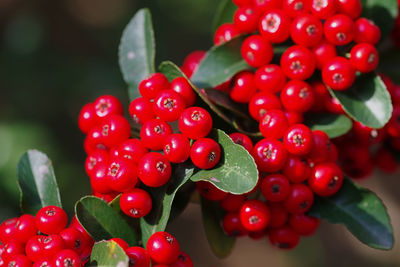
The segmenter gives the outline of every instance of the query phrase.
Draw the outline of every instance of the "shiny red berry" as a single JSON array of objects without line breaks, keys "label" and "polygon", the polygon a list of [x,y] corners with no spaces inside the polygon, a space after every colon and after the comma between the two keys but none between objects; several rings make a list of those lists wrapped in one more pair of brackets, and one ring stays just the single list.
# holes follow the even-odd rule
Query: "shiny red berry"
[{"label": "shiny red berry", "polygon": [[139,188],[135,188],[130,191],[122,194],[120,200],[120,206],[122,211],[127,215],[134,218],[138,218],[146,216],[151,210],[152,206],[152,200],[150,194],[146,191]]},{"label": "shiny red berry", "polygon": [[313,137],[313,141],[314,145],[311,151],[307,156],[310,159],[315,163],[321,163],[327,161],[329,157],[331,148],[333,145],[330,140],[329,136],[324,132],[319,130],[314,130],[313,132],[312,130]]},{"label": "shiny red berry", "polygon": [[225,233],[229,236],[239,237],[245,235],[249,232],[248,231],[242,224],[240,220],[239,214],[234,212],[230,212],[224,215],[222,222],[222,227]]},{"label": "shiny red berry", "polygon": [[196,182],[196,185],[197,189],[204,198],[213,201],[219,201],[225,199],[228,195],[228,193],[218,189],[212,183],[204,181],[198,181],[200,182]]},{"label": "shiny red berry", "polygon": [[281,249],[292,249],[296,247],[298,245],[300,238],[298,234],[288,226],[283,226],[283,227],[270,230],[268,236],[271,244]]},{"label": "shiny red berry", "polygon": [[377,49],[372,45],[367,43],[361,43],[356,45],[351,49],[350,56],[350,61],[353,66],[356,70],[361,72],[364,73],[370,72],[375,70],[378,65],[379,61],[379,57]]},{"label": "shiny red berry", "polygon": [[130,103],[129,108],[129,112],[134,121],[139,124],[142,124],[150,120],[155,119],[155,115],[153,110],[153,106],[152,102],[148,99],[144,97],[139,97],[135,99]]},{"label": "shiny red berry", "polygon": [[338,8],[338,13],[342,13],[347,15],[354,19],[360,16],[362,9],[361,1],[359,0],[337,0]]},{"label": "shiny red berry", "polygon": [[337,14],[327,19],[324,24],[324,33],[327,40],[333,44],[339,46],[349,44],[353,40],[355,33],[355,26],[352,18],[346,15],[341,14]]},{"label": "shiny red berry", "polygon": [[93,191],[102,194],[109,194],[113,192],[114,192],[109,185],[107,179],[108,169],[109,165],[106,161],[106,163],[100,163],[96,165],[90,178],[91,187]]},{"label": "shiny red berry", "polygon": [[343,181],[343,174],[341,169],[334,163],[322,163],[315,166],[311,175],[308,180],[308,184],[315,194],[325,197],[331,196],[338,192],[342,185]]},{"label": "shiny red berry", "polygon": [[52,258],[56,253],[62,250],[65,246],[62,238],[58,235],[48,235],[50,236],[38,235],[40,236],[35,236],[30,239],[27,243],[25,247],[25,252],[31,261],[35,262],[39,260]]},{"label": "shiny red berry", "polygon": [[170,265],[170,267],[193,267],[194,265],[192,260],[188,254],[182,251],[181,251],[179,255],[178,254],[178,258],[175,262]]},{"label": "shiny red berry", "polygon": [[180,117],[179,122],[179,129],[183,135],[191,139],[198,139],[204,137],[208,135],[212,128],[212,120],[211,116],[208,111],[202,108],[198,107],[190,107],[183,111]]},{"label": "shiny red berry", "polygon": [[149,254],[144,248],[135,246],[137,247],[130,247],[126,249],[125,248],[125,252],[129,258],[129,267],[146,267],[150,266],[151,262],[151,259]]},{"label": "shiny red berry", "polygon": [[181,163],[185,161],[189,158],[190,154],[190,143],[188,139],[188,138],[181,134],[170,134],[166,139],[164,143],[164,146],[163,150],[164,154],[168,159],[170,161],[174,163]]},{"label": "shiny red berry", "polygon": [[131,134],[131,130],[130,125],[127,119],[120,115],[116,115],[112,114],[102,120],[101,124],[99,125],[101,129],[102,139],[103,144],[108,148],[110,148],[120,144],[120,143],[129,138]]},{"label": "shiny red berry", "polygon": [[18,255],[13,255],[9,260],[7,266],[8,267],[31,267],[32,265],[32,263],[27,256],[20,254],[16,254]]},{"label": "shiny red berry", "polygon": [[366,18],[360,18],[355,21],[355,30],[354,41],[357,43],[369,43],[373,45],[377,44],[379,41],[381,37],[381,31],[379,27],[372,21]]},{"label": "shiny red berry", "polygon": [[268,110],[260,122],[259,127],[260,131],[265,138],[269,138],[278,139],[282,137],[289,126],[287,119],[283,111],[275,109],[271,110]]},{"label": "shiny red berry", "polygon": [[155,96],[153,104],[153,109],[156,116],[163,121],[170,122],[178,120],[186,105],[184,98],[179,94],[172,90],[165,90],[160,92]]},{"label": "shiny red berry", "polygon": [[16,240],[10,240],[9,242],[4,245],[3,250],[1,254],[1,258],[5,261],[7,262],[11,260],[12,258],[13,257],[20,254],[24,254],[24,244]]},{"label": "shiny red berry", "polygon": [[312,14],[316,16],[319,19],[323,19],[323,20],[327,19],[332,16],[336,13],[338,7],[337,2],[337,0],[311,0],[311,4],[310,7]]},{"label": "shiny red berry", "polygon": [[322,24],[319,19],[315,16],[307,14],[303,14],[296,17],[292,23],[291,29],[290,34],[291,32],[291,37],[294,42],[299,45],[305,46],[312,47],[318,44],[321,40],[323,36],[323,28]]},{"label": "shiny red berry", "polygon": [[291,21],[290,18],[286,12],[280,9],[273,9],[265,12],[262,16],[259,23],[259,30],[260,34],[266,38],[269,42],[274,43],[281,43],[285,41],[289,38],[290,32],[290,25]]},{"label": "shiny red berry", "polygon": [[49,235],[58,233],[64,229],[67,224],[68,220],[67,215],[65,211],[59,207],[55,206],[47,206],[42,208],[37,212],[36,217],[36,226],[40,232]]},{"label": "shiny red berry", "polygon": [[[187,54],[186,58],[185,58],[181,68],[189,79],[196,70],[201,61],[205,56],[206,55],[206,51],[199,50],[191,52],[188,56]],[[186,104],[189,106],[190,106],[188,103]],[[173,89],[172,86],[171,89]]]},{"label": "shiny red berry", "polygon": [[94,102],[94,108],[96,116],[100,118],[105,118],[109,116],[114,114],[119,115],[123,115],[123,107],[120,101],[115,97],[111,95],[105,95],[98,97]]},{"label": "shiny red berry", "polygon": [[172,128],[167,123],[163,121],[158,119],[154,119],[146,122],[143,125],[140,132],[140,138],[145,147],[150,149],[153,150],[162,150],[163,148],[164,143],[167,137],[171,134],[172,134]]},{"label": "shiny red berry", "polygon": [[214,37],[214,45],[219,45],[229,41],[240,34],[240,30],[237,28],[235,24],[231,23],[227,23],[220,25],[215,32]]},{"label": "shiny red berry", "polygon": [[27,214],[25,214],[20,217],[19,218],[15,226],[15,229],[14,238],[18,241],[24,244],[33,236],[37,234],[38,230],[36,226],[35,217],[31,215]]},{"label": "shiny red berry", "polygon": [[291,17],[297,17],[298,15],[307,14],[310,8],[310,1],[308,0],[283,0],[283,10],[287,12]]},{"label": "shiny red berry", "polygon": [[277,174],[271,174],[263,178],[263,179],[260,186],[261,190],[262,193],[266,200],[272,202],[279,202],[285,200],[288,196],[290,192],[290,183],[289,181],[284,175],[276,173]]},{"label": "shiny red berry", "polygon": [[109,162],[107,172],[107,176],[106,178],[108,187],[117,192],[124,192],[128,191],[134,187],[137,183],[138,179],[138,171],[136,166],[127,160],[122,158],[114,158]]},{"label": "shiny red berry", "polygon": [[244,203],[239,212],[240,221],[244,228],[250,231],[259,231],[264,229],[267,227],[270,220],[270,213],[268,208],[266,204],[259,200],[249,200]]},{"label": "shiny red berry", "polygon": [[119,158],[120,157],[126,159],[134,163],[138,163],[141,157],[148,153],[148,150],[140,139],[127,139],[120,144],[117,149]]},{"label": "shiny red berry", "polygon": [[272,139],[263,139],[257,143],[254,147],[253,152],[253,156],[258,167],[260,171],[265,172],[277,172],[282,169],[286,161],[287,157],[287,152],[284,146],[280,141]]},{"label": "shiny red berry", "polygon": [[253,148],[253,144],[251,139],[246,135],[242,133],[231,133],[229,136],[232,140],[235,143],[242,146],[250,153],[252,152]]},{"label": "shiny red berry", "polygon": [[81,267],[82,265],[81,260],[79,256],[75,251],[67,249],[59,251],[56,255],[55,253],[53,260],[54,267],[66,267],[64,266],[73,267]]},{"label": "shiny red berry", "polygon": [[282,54],[280,62],[282,69],[286,76],[292,79],[304,80],[310,78],[313,74],[315,69],[316,63],[315,57],[311,51],[307,48],[303,46],[298,45],[294,45],[289,48]]},{"label": "shiny red berry", "polygon": [[261,12],[270,11],[268,10],[275,9],[280,9],[282,5],[281,2],[283,1],[279,0],[253,0],[253,5]]},{"label": "shiny red berry", "polygon": [[314,195],[312,190],[307,186],[303,184],[294,184],[291,186],[291,190],[288,197],[284,202],[284,206],[286,210],[290,213],[295,214],[304,213],[308,211],[311,207],[314,201]]},{"label": "shiny red berry", "polygon": [[252,117],[253,118],[258,121],[260,121],[264,116],[267,110],[276,109],[282,109],[281,102],[277,96],[271,93],[260,92],[262,93],[258,93],[252,97],[249,103],[249,112]]},{"label": "shiny red berry", "polygon": [[286,110],[291,111],[301,112],[305,112],[309,110],[313,105],[315,100],[314,96],[314,92],[309,84],[303,81],[297,80],[290,80],[285,86],[282,90],[280,97],[282,104]]},{"label": "shiny red berry", "polygon": [[273,47],[265,38],[260,35],[253,35],[246,38],[242,44],[241,49],[241,54],[243,59],[251,66],[256,68],[268,64],[272,60],[273,54]]},{"label": "shiny red berry", "polygon": [[95,150],[88,155],[85,161],[85,169],[88,176],[91,177],[94,175],[95,169],[97,165],[97,164],[106,163],[109,159],[109,154],[104,150],[96,149],[98,150]]},{"label": "shiny red berry", "polygon": [[331,59],[337,57],[337,53],[336,48],[334,45],[326,41],[323,41],[317,45],[313,47],[312,51],[316,60],[316,68],[318,69],[322,69],[325,64]]},{"label": "shiny red berry", "polygon": [[200,138],[193,143],[190,152],[190,157],[194,165],[199,168],[204,169],[209,169],[214,167],[219,161],[221,157],[221,149],[218,143],[212,139],[208,138]]},{"label": "shiny red berry", "polygon": [[98,124],[99,120],[95,112],[94,105],[93,103],[89,103],[85,105],[84,105],[80,111],[78,119],[78,124],[81,131],[86,134],[96,125]]},{"label": "shiny red berry", "polygon": [[121,238],[112,238],[108,241],[112,241],[116,243],[124,250],[128,249],[129,248],[129,244],[124,240]]},{"label": "shiny red berry", "polygon": [[248,103],[251,99],[256,93],[257,89],[254,78],[254,74],[250,71],[242,71],[234,76],[233,81],[232,90],[231,88],[230,95],[231,99],[239,103]]},{"label": "shiny red berry", "polygon": [[138,176],[141,181],[146,185],[152,187],[158,187],[163,185],[168,182],[171,176],[171,167],[170,163],[167,158],[163,155],[159,153],[155,152],[150,152],[141,158],[138,164]]},{"label": "shiny red berry", "polygon": [[0,228],[0,242],[4,244],[8,243],[8,242],[14,238],[16,227],[17,221],[18,223],[18,218],[11,218],[1,223]]},{"label": "shiny red berry", "polygon": [[251,33],[257,31],[258,27],[258,24],[260,13],[255,7],[249,6],[244,6],[239,8],[238,8],[234,14],[233,19],[234,23],[236,27],[240,32],[247,33]]},{"label": "shiny red berry", "polygon": [[356,76],[356,71],[349,60],[343,57],[337,57],[328,61],[324,66],[322,70],[322,77],[324,82],[331,88],[335,90],[345,90],[352,86],[355,80]]},{"label": "shiny red berry", "polygon": [[263,66],[258,69],[257,70],[254,77],[255,81],[256,87],[262,91],[268,93],[279,93],[286,83],[286,78],[280,66],[273,64],[268,64],[270,65]]},{"label": "shiny red berry", "polygon": [[165,264],[170,264],[176,261],[180,253],[180,249],[179,245],[177,241],[171,234],[164,232],[156,232],[148,239],[147,243],[146,248],[152,260],[158,263]]},{"label": "shiny red berry", "polygon": [[152,99],[161,91],[170,89],[170,85],[168,80],[163,73],[154,73],[140,82],[139,87],[139,91],[142,96],[148,99]]},{"label": "shiny red berry", "polygon": [[289,155],[287,160],[282,171],[283,173],[288,179],[291,183],[301,183],[308,179],[308,178],[311,174],[312,169],[311,168],[307,160],[298,156],[293,155]]},{"label": "shiny red berry", "polygon": [[196,94],[193,89],[189,82],[188,82],[186,78],[182,77],[178,77],[171,81],[171,89],[177,93],[181,95],[181,96],[184,100],[187,108],[191,106],[195,103],[196,99]]},{"label": "shiny red berry", "polygon": [[70,249],[74,251],[79,254],[81,254],[85,248],[85,247],[89,245],[86,241],[84,235],[78,230],[74,228],[67,228],[63,230],[62,230],[59,235],[63,240],[65,247],[65,248]]},{"label": "shiny red berry", "polygon": [[309,127],[308,127],[303,124],[296,124],[288,128],[284,136],[284,143],[286,150],[292,154],[296,155],[300,155],[300,156],[308,154],[312,149],[314,145],[312,132]]}]

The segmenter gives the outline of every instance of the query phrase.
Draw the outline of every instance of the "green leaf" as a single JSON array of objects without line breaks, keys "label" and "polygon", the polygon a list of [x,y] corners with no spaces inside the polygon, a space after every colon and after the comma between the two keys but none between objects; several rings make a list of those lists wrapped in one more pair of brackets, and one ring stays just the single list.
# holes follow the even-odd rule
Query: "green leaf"
[{"label": "green leaf", "polygon": [[121,42],[119,48],[119,62],[121,71],[124,79],[128,86],[128,93],[131,101],[140,96],[138,89],[139,83],[146,77],[155,72],[155,41],[150,12],[148,9],[140,9],[131,20],[126,27],[122,35]]},{"label": "green leaf", "polygon": [[388,214],[384,205],[380,199],[372,192],[356,185],[346,178],[340,191],[332,197],[326,198],[317,197],[310,212],[311,215],[320,218],[325,219],[331,223],[339,224],[343,224],[349,229],[352,234],[365,244],[371,247],[384,250],[390,250],[393,246],[394,241],[392,228]]},{"label": "green leaf", "polygon": [[331,138],[335,138],[343,135],[349,132],[352,128],[352,122],[347,116],[343,115],[334,114],[328,113],[311,113],[307,114],[304,120],[309,127],[313,130],[320,130],[324,132]]},{"label": "green leaf", "polygon": [[112,241],[100,241],[94,245],[92,251],[90,259],[90,266],[108,266],[125,267],[129,267],[129,258],[124,251],[116,242]]},{"label": "green leaf", "polygon": [[221,158],[216,167],[208,170],[198,170],[191,178],[192,181],[209,181],[222,191],[229,192],[233,194],[243,194],[249,192],[257,185],[258,179],[258,171],[254,160],[247,150],[240,145],[234,143],[228,135],[221,130],[213,130],[209,137],[217,141],[221,147]]},{"label": "green leaf", "polygon": [[170,181],[165,185],[161,187],[152,188],[150,187],[146,187],[146,191],[149,192],[152,198],[152,209],[148,215],[140,219],[140,223],[142,234],[142,239],[144,247],[145,247],[150,236],[156,232],[160,231],[164,231],[167,225],[170,215],[171,209],[175,196],[177,192],[189,179],[192,174],[193,174],[194,168],[191,162],[187,160],[187,162],[180,164],[173,164],[173,172]]},{"label": "green leaf", "polygon": [[51,161],[45,154],[37,150],[28,150],[21,158],[17,167],[17,174],[21,197],[21,209],[23,213],[27,213],[35,215],[40,208],[51,205],[62,207],[59,190]]},{"label": "green leaf", "polygon": [[215,32],[217,28],[221,25],[225,23],[233,22],[233,18],[235,11],[239,8],[233,4],[232,0],[222,0],[218,8],[214,18],[213,25],[213,31],[211,32]]},{"label": "green leaf", "polygon": [[365,125],[375,129],[382,128],[390,119],[393,109],[390,95],[380,77],[373,73],[371,74],[364,74],[359,76],[352,87],[346,90],[342,91],[333,90],[329,88],[329,90],[332,96],[337,98],[342,105],[346,113],[355,120],[360,122]]},{"label": "green leaf", "polygon": [[398,14],[397,0],[362,0],[362,4],[363,8],[362,16],[372,20],[378,25],[381,30],[383,37],[387,36],[391,32],[394,25],[394,22]]},{"label": "green leaf", "polygon": [[202,216],[203,224],[207,239],[212,250],[215,255],[220,258],[224,258],[228,256],[231,252],[235,244],[236,238],[229,236],[227,236],[222,228],[221,223],[224,216],[224,212],[220,206],[218,202],[211,201],[201,198],[201,204]]},{"label": "green leaf", "polygon": [[194,84],[200,88],[210,88],[221,84],[227,81],[240,71],[250,68],[243,59],[240,51],[244,36],[239,36],[221,45],[212,47],[201,62],[191,78]]},{"label": "green leaf", "polygon": [[78,220],[88,233],[92,236],[95,241],[107,240],[114,237],[121,238],[128,242],[131,246],[136,245],[138,241],[135,232],[131,229],[126,221],[120,216],[118,212],[105,202],[99,198],[92,196],[86,196],[79,200],[75,205],[75,213]]}]

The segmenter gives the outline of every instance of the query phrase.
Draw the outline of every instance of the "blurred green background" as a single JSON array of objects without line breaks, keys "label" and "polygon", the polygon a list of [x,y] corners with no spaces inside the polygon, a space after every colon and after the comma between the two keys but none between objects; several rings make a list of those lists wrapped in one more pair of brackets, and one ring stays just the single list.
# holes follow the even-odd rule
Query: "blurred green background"
[{"label": "blurred green background", "polygon": [[[0,221],[19,214],[19,195],[16,183],[16,165],[20,156],[28,149],[35,148],[45,152],[52,159],[66,210],[72,215],[74,202],[82,196],[90,193],[89,182],[83,167],[85,156],[83,148],[83,136],[77,126],[77,119],[80,108],[102,94],[112,94],[120,98],[126,108],[129,103],[119,69],[117,55],[119,40],[123,29],[137,9],[145,6],[151,8],[157,44],[157,63],[168,59],[180,64],[187,53],[199,49],[206,49],[212,45],[212,19],[220,0],[199,0],[195,1],[181,0],[75,0],[59,1],[37,0],[33,1],[13,0],[0,0]],[[264,241],[255,242],[244,239],[240,241],[232,256],[221,262],[212,256],[207,246],[201,224],[199,207],[191,205],[181,218],[171,225],[171,231],[178,236],[183,248],[193,256],[196,266],[300,266],[400,266],[400,250],[397,244],[393,252],[380,252],[367,248],[349,236],[343,227],[323,224],[317,235],[309,239],[304,239],[300,247],[291,253],[277,252]],[[378,173],[375,178],[363,184],[378,191],[387,204],[395,230],[395,238],[399,237],[398,227],[399,221],[399,174],[386,177]],[[397,68],[387,68],[392,71]]]}]

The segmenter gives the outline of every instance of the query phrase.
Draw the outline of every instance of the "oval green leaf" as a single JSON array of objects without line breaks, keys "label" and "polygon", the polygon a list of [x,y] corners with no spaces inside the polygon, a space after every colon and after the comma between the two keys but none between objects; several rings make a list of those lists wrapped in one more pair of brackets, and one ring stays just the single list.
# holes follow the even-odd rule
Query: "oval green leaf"
[{"label": "oval green leaf", "polygon": [[131,229],[126,221],[120,216],[118,212],[105,202],[99,198],[92,196],[86,196],[79,200],[75,205],[75,213],[78,220],[88,233],[92,236],[95,241],[107,240],[113,238],[113,237],[122,238],[132,246],[137,245],[138,240],[135,232]]},{"label": "oval green leaf", "polygon": [[214,18],[213,25],[213,31],[211,32],[215,32],[217,28],[221,25],[225,23],[233,22],[233,17],[235,12],[238,8],[239,7],[235,6],[232,0],[222,0],[218,8]]},{"label": "oval green leaf", "polygon": [[335,138],[343,135],[349,132],[352,128],[352,121],[347,116],[343,115],[334,114],[328,113],[311,113],[307,114],[304,120],[309,127],[313,130],[320,130],[324,132],[331,138]]},{"label": "oval green leaf", "polygon": [[236,238],[226,235],[221,225],[225,213],[220,206],[218,202],[211,201],[201,198],[201,205],[203,226],[206,234],[207,239],[212,251],[217,257],[222,258],[229,256],[235,244]]},{"label": "oval green leaf", "polygon": [[249,192],[257,185],[258,179],[258,171],[253,157],[241,145],[235,144],[227,134],[221,130],[217,129],[212,131],[211,135],[209,137],[217,141],[221,148],[221,158],[219,163],[214,168],[207,170],[198,170],[191,178],[192,181],[206,181],[210,182],[220,189],[220,190],[234,194],[243,194]]},{"label": "oval green leaf", "polygon": [[227,81],[240,71],[251,68],[243,59],[240,51],[244,36],[239,36],[221,45],[212,47],[201,62],[191,78],[194,84],[200,88],[211,88],[221,84]]},{"label": "oval green leaf", "polygon": [[352,234],[365,244],[376,249],[387,250],[392,249],[394,240],[393,235],[393,231],[386,208],[380,199],[372,192],[356,185],[346,178],[340,191],[332,197],[326,198],[317,197],[310,212],[311,215],[320,218],[325,219],[331,223],[338,224],[343,224],[349,229]]},{"label": "oval green leaf", "polygon": [[361,0],[363,8],[362,16],[370,19],[374,21],[379,27],[381,31],[383,37],[387,36],[391,32],[394,25],[394,22],[398,15],[397,0]]},{"label": "oval green leaf", "polygon": [[133,17],[124,30],[122,36],[119,48],[119,62],[121,71],[124,79],[128,86],[128,93],[131,101],[140,96],[138,89],[139,83],[146,77],[155,72],[155,40],[150,11],[147,9],[140,9]]},{"label": "oval green leaf", "polygon": [[60,195],[52,164],[49,158],[43,153],[37,150],[28,150],[21,158],[17,166],[17,171],[18,183],[21,195],[21,201],[20,203],[22,212],[34,215],[43,207],[51,205],[62,207]]},{"label": "oval green leaf", "polygon": [[90,259],[90,266],[106,266],[125,267],[129,267],[129,258],[124,251],[116,242],[112,241],[101,241],[96,243],[93,247]]},{"label": "oval green leaf", "polygon": [[161,187],[154,188],[148,187],[145,188],[147,192],[149,192],[152,198],[152,209],[149,214],[144,217],[140,219],[140,224],[142,235],[142,240],[144,247],[145,247],[150,236],[156,232],[165,230],[169,219],[172,206],[175,196],[178,191],[189,179],[192,175],[194,170],[193,164],[189,161],[182,164],[173,164],[173,172],[170,181],[165,185]]},{"label": "oval green leaf", "polygon": [[340,103],[342,104],[343,108],[348,115],[355,120],[360,122],[365,125],[375,129],[382,128],[390,119],[393,109],[389,92],[380,77],[373,73],[369,74],[364,74],[359,76],[352,87],[346,90],[342,91],[333,90],[329,88],[329,90],[332,96],[337,98]]}]

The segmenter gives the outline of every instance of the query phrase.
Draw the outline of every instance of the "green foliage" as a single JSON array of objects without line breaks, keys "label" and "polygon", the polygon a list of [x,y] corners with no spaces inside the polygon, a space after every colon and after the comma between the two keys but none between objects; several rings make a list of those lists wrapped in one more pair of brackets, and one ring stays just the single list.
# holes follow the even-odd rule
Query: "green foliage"
[{"label": "green foliage", "polygon": [[23,212],[35,215],[40,208],[51,205],[62,207],[59,191],[52,164],[48,157],[43,153],[37,150],[28,150],[21,158],[18,164],[17,169],[18,182],[21,194],[21,208]]},{"label": "green foliage", "polygon": [[344,135],[349,132],[352,128],[352,121],[348,117],[344,115],[340,115],[329,113],[313,113],[305,116],[304,121],[312,130],[319,130],[323,131],[331,138],[335,138]]},{"label": "green foliage", "polygon": [[398,14],[397,0],[361,0],[363,8],[362,16],[370,19],[376,23],[381,29],[382,36],[388,36],[390,33],[394,25],[394,22]]},{"label": "green foliage", "polygon": [[222,152],[220,161],[215,168],[207,170],[198,170],[190,179],[193,181],[207,181],[211,183],[221,190],[227,192],[234,194],[243,194],[249,192],[257,185],[258,179],[258,171],[255,162],[253,158],[243,146],[234,143],[228,135],[219,129],[213,131],[209,137],[211,137],[219,143]]},{"label": "green foliage", "polygon": [[215,15],[214,18],[213,24],[213,28],[212,32],[215,32],[218,27],[219,26],[225,23],[228,23],[233,21],[233,17],[236,10],[237,10],[237,6],[233,4],[232,0],[222,0],[219,5]]},{"label": "green foliage", "polygon": [[140,9],[135,15],[126,27],[123,33],[119,49],[119,62],[123,77],[128,86],[128,92],[131,101],[139,96],[138,86],[143,79],[155,72],[155,41],[150,12],[148,9]]},{"label": "green foliage", "polygon": [[352,234],[365,244],[371,247],[384,250],[391,250],[394,242],[393,231],[386,208],[380,199],[372,192],[356,185],[348,179],[345,179],[344,183],[340,191],[332,197],[326,198],[318,197],[315,201],[310,212],[311,215],[320,218],[325,219],[331,223],[339,224],[343,224],[350,230]]},{"label": "green foliage", "polygon": [[112,241],[100,241],[93,246],[93,248],[90,259],[90,266],[108,266],[125,267],[129,267],[129,258],[124,251],[116,242]]},{"label": "green foliage", "polygon": [[126,221],[121,217],[119,213],[104,201],[94,196],[86,196],[79,200],[75,205],[75,213],[77,218],[80,223],[93,238],[96,241],[107,240],[116,237],[121,238],[128,242],[132,246],[137,245],[138,241],[136,234]]}]

